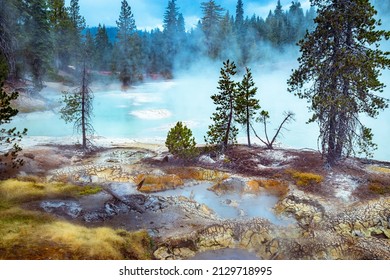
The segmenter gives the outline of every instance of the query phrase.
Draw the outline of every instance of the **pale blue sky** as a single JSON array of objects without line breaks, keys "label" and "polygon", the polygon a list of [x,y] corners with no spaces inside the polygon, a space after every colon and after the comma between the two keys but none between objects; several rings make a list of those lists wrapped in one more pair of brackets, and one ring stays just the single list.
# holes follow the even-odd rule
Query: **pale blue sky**
[{"label": "pale blue sky", "polygon": [[[81,13],[85,18],[88,26],[92,27],[96,26],[100,23],[109,26],[115,26],[120,12],[121,0],[79,0]],[[128,0],[135,18],[138,29],[150,29],[162,26],[162,21],[165,10],[167,6],[168,0]],[[176,2],[185,18],[186,28],[190,29],[196,25],[201,15],[200,3],[207,0],[177,0]],[[277,0],[243,0],[245,13],[249,16],[256,14],[265,18],[269,11],[275,8]],[[233,14],[235,13],[235,7],[238,0],[216,0],[216,3],[227,9]],[[284,9],[288,9],[292,0],[281,0]],[[304,9],[310,8],[309,0],[300,0]],[[67,6],[71,0],[65,0]]]}]

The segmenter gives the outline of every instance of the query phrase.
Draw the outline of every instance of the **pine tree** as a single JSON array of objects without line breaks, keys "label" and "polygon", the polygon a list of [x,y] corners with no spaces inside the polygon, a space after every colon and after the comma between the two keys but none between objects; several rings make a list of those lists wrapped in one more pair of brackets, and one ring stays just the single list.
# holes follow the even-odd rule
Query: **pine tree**
[{"label": "pine tree", "polygon": [[17,20],[20,16],[20,11],[17,6],[18,2],[11,0],[0,0],[0,55],[1,59],[4,63],[2,67],[4,75],[11,80],[14,80],[18,78],[17,69],[17,62],[16,47],[18,43],[16,34],[18,34],[18,27]]},{"label": "pine tree", "polygon": [[165,143],[170,153],[174,154],[173,155],[183,159],[189,160],[193,158],[197,155],[196,144],[195,140],[190,129],[185,125],[181,122],[177,122],[177,123],[168,133],[167,138]]},{"label": "pine tree", "polygon": [[299,68],[293,72],[289,80],[289,91],[295,93],[298,97],[306,99],[311,103],[310,108],[314,115],[309,121],[318,123],[320,128],[319,138],[322,152],[325,156],[328,164],[333,165],[344,156],[350,156],[357,148],[368,156],[374,147],[372,131],[360,121],[360,115],[365,114],[373,118],[377,116],[381,110],[388,107],[387,100],[374,93],[383,91],[384,85],[378,78],[382,69],[390,67],[389,53],[379,49],[379,43],[383,38],[388,39],[390,36],[390,32],[375,29],[380,23],[375,19],[376,11],[368,0],[313,0],[312,3],[318,6],[318,15],[316,19],[316,29],[305,37],[300,43],[301,53]]},{"label": "pine tree", "polygon": [[70,5],[67,10],[68,10],[70,25],[67,31],[69,34],[69,43],[68,41],[70,52],[70,64],[77,65],[79,61],[83,59],[80,55],[80,48],[82,48],[82,31],[86,28],[86,23],[84,17],[80,15],[80,11],[79,0],[71,0]]},{"label": "pine tree", "polygon": [[165,53],[163,59],[165,63],[164,71],[166,75],[170,76],[173,69],[174,60],[178,52],[179,45],[178,36],[178,18],[179,14],[177,5],[176,4],[176,0],[170,0],[167,7],[165,12],[163,21],[164,47]]},{"label": "pine tree", "polygon": [[16,128],[12,128],[8,129],[1,127],[4,124],[8,124],[13,120],[11,119],[18,114],[18,110],[11,107],[11,101],[16,100],[18,96],[18,92],[14,92],[7,94],[3,89],[3,85],[1,82],[0,88],[0,172],[6,172],[6,168],[10,163],[13,167],[17,167],[23,164],[23,160],[17,158],[17,155],[21,150],[19,143],[24,135],[27,133],[27,129],[25,129],[21,132],[17,131]]},{"label": "pine tree", "polygon": [[235,108],[235,119],[237,122],[245,127],[247,135],[248,146],[251,146],[250,136],[251,124],[254,117],[259,109],[260,109],[259,100],[255,98],[257,92],[257,88],[254,83],[251,71],[249,68],[246,68],[246,72],[241,83],[238,84],[238,95]]},{"label": "pine tree", "polygon": [[137,75],[135,72],[137,67],[136,63],[133,58],[135,54],[133,49],[135,44],[134,40],[136,31],[136,26],[133,13],[132,14],[131,8],[126,0],[122,0],[121,5],[121,9],[119,17],[117,24],[118,30],[116,47],[118,52],[117,63],[118,70],[120,71],[120,79],[125,87],[134,82]]},{"label": "pine tree", "polygon": [[217,145],[217,147],[223,151],[226,150],[229,144],[236,143],[236,138],[238,131],[234,124],[234,109],[236,105],[237,93],[237,84],[233,79],[233,77],[236,73],[236,66],[234,62],[227,61],[223,63],[223,67],[220,72],[220,77],[218,89],[220,93],[210,96],[216,106],[216,110],[211,118],[214,123],[208,127],[209,129],[205,138],[205,142],[210,145]]},{"label": "pine tree", "polygon": [[306,31],[304,28],[304,15],[303,10],[301,6],[301,3],[297,1],[293,1],[289,9],[287,16],[288,32],[287,36],[289,44],[290,43],[291,43],[295,44],[304,37]]},{"label": "pine tree", "polygon": [[72,39],[70,34],[71,24],[68,12],[65,6],[65,0],[48,0],[49,8],[49,17],[52,35],[53,44],[54,48],[54,64],[57,69],[67,70],[68,65],[70,65],[73,50],[72,47]]},{"label": "pine tree", "polygon": [[111,62],[112,46],[109,40],[109,39],[105,25],[102,26],[99,24],[96,36],[95,37],[94,47],[95,51],[94,63],[96,68],[99,70],[103,70],[107,71],[111,69]]},{"label": "pine tree", "polygon": [[219,51],[220,51],[219,47],[219,43],[218,41],[220,28],[219,30],[220,23],[223,19],[222,12],[225,10],[221,6],[216,4],[214,0],[211,0],[207,2],[202,2],[201,4],[203,15],[201,22],[201,27],[205,37],[205,42],[204,42],[207,47],[207,53],[210,57],[214,58],[218,57]]},{"label": "pine tree", "polygon": [[26,7],[29,15],[26,21],[26,33],[27,41],[23,51],[25,55],[31,71],[34,85],[36,90],[40,91],[43,87],[43,76],[50,67],[50,60],[52,57],[53,46],[51,41],[49,20],[48,15],[46,2],[43,0],[32,0],[27,7]]},{"label": "pine tree", "polygon": [[236,28],[240,30],[242,27],[244,23],[244,11],[243,4],[242,0],[238,0],[237,2],[236,9],[236,13],[235,22]]},{"label": "pine tree", "polygon": [[82,147],[84,151],[88,151],[92,146],[91,138],[95,132],[92,124],[93,104],[93,95],[89,87],[89,80],[87,67],[91,60],[93,55],[92,50],[88,48],[88,44],[92,44],[92,39],[90,35],[90,39],[86,40],[82,47],[83,67],[82,65],[80,86],[71,92],[63,92],[63,99],[64,107],[62,107],[60,111],[62,119],[67,123],[73,123],[75,131],[81,134],[82,140]]},{"label": "pine tree", "polygon": [[284,45],[286,43],[287,39],[287,24],[286,15],[283,11],[282,6],[280,2],[280,0],[278,0],[277,5],[274,11],[274,13],[270,12],[270,13],[266,20],[268,27],[269,31],[268,36],[269,41],[275,45],[275,46],[280,47]]}]

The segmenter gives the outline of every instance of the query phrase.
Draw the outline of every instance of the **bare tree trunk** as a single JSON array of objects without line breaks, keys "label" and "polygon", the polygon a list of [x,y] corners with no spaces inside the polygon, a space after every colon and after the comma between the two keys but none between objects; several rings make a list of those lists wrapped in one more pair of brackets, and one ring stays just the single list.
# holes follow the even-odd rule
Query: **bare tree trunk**
[{"label": "bare tree trunk", "polygon": [[246,112],[247,128],[247,134],[248,146],[251,147],[250,132],[250,115],[249,108],[248,104],[246,108]]},{"label": "bare tree trunk", "polygon": [[223,148],[225,151],[228,146],[229,137],[231,126],[231,125],[233,118],[233,94],[231,94],[230,101],[230,109],[228,123],[227,127],[224,141],[223,146]]},{"label": "bare tree trunk", "polygon": [[336,124],[335,109],[334,106],[331,110],[331,114],[329,122],[329,134],[328,138],[327,157],[327,163],[333,166],[337,159],[336,150],[335,152],[336,140]]},{"label": "bare tree trunk", "polygon": [[86,72],[86,68],[85,61],[83,66],[82,83],[82,87],[81,91],[82,97],[81,116],[82,136],[82,146],[85,151],[87,149],[87,145],[86,126],[86,102],[88,87],[87,88]]}]

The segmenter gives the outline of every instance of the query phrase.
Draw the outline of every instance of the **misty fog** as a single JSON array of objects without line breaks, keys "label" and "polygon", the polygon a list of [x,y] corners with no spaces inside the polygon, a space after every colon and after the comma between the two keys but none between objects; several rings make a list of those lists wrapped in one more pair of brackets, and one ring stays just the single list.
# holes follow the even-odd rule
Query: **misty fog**
[{"label": "misty fog", "polygon": [[[176,73],[176,78],[172,80],[150,81],[137,85],[123,92],[120,82],[102,86],[95,82],[94,91],[94,110],[93,125],[96,131],[96,136],[112,141],[123,138],[146,142],[155,141],[163,143],[170,128],[174,126],[177,121],[183,121],[191,128],[198,144],[203,144],[208,126],[211,122],[210,118],[215,109],[210,96],[217,92],[220,64],[203,59],[193,64],[190,68]],[[278,139],[278,146],[283,147],[302,149],[307,148],[317,150],[318,125],[314,123],[310,124],[306,123],[311,116],[306,100],[302,100],[287,91],[287,80],[292,70],[298,66],[296,59],[298,53],[296,49],[281,53],[275,51],[275,55],[279,58],[267,63],[252,63],[251,68],[258,91],[257,95],[261,105],[261,110],[266,110],[270,112],[269,134],[273,133],[282,120],[284,111],[292,111],[296,114],[294,121],[287,125],[282,135]],[[13,125],[20,127],[28,127],[28,136],[67,137],[74,135],[73,126],[61,120],[57,107],[50,111],[21,114],[13,121]],[[388,124],[390,117],[390,110],[386,109],[377,119],[362,118],[363,122],[373,129],[374,135],[374,142],[378,144],[378,149],[374,154],[375,159],[382,160],[390,160],[390,151],[387,145],[390,134],[390,128]],[[61,95],[59,89],[49,87],[44,90],[47,97],[53,101],[59,101]],[[255,127],[259,136],[264,136],[263,129],[261,123],[255,123]],[[244,130],[240,127],[239,143],[246,143]],[[386,71],[382,77],[385,82],[390,80],[390,71]],[[237,81],[242,78],[243,68],[240,73],[236,74]],[[383,93],[384,97],[390,95],[388,86]],[[255,143],[259,143],[252,133],[252,139]]]}]

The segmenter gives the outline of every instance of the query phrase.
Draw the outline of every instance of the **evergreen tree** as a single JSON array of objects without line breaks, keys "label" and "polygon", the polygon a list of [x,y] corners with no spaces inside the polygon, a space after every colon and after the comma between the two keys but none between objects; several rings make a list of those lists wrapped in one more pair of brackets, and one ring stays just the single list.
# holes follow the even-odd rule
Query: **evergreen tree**
[{"label": "evergreen tree", "polygon": [[205,37],[205,44],[207,48],[207,53],[210,57],[214,58],[218,57],[219,52],[220,50],[218,41],[220,28],[220,23],[223,19],[222,12],[225,10],[221,6],[216,4],[214,0],[211,0],[207,2],[202,2],[201,4],[203,15],[201,22],[201,27]]},{"label": "evergreen tree", "polygon": [[284,45],[286,43],[287,39],[287,28],[286,15],[283,11],[282,6],[280,2],[280,0],[278,0],[277,5],[274,11],[274,13],[270,12],[270,13],[266,20],[268,27],[268,37],[269,41],[275,45],[275,46],[280,47]]},{"label": "evergreen tree", "polygon": [[236,18],[234,24],[235,38],[238,46],[237,50],[241,53],[239,53],[237,58],[235,59],[238,61],[238,65],[245,65],[247,61],[245,59],[248,55],[247,56],[248,50],[246,44],[245,35],[245,31],[244,10],[244,5],[241,0],[237,0],[236,11]]},{"label": "evergreen tree", "polygon": [[52,56],[52,44],[50,34],[50,29],[47,6],[44,0],[33,0],[28,2],[27,10],[29,14],[26,21],[26,30],[27,40],[24,51],[27,61],[30,66],[30,70],[32,74],[33,82],[36,90],[40,91],[43,87],[43,77],[49,67],[50,69],[50,59]]},{"label": "evergreen tree", "polygon": [[77,32],[79,34],[85,29],[86,25],[86,23],[84,17],[80,15],[80,11],[79,0],[71,0],[70,3],[70,5],[68,9],[70,21],[72,25],[72,26]]},{"label": "evergreen tree", "polygon": [[375,94],[375,92],[382,91],[384,84],[378,79],[381,69],[390,67],[389,53],[379,49],[379,41],[390,38],[390,32],[375,29],[380,23],[375,19],[376,11],[368,0],[313,0],[312,3],[318,7],[318,15],[315,20],[316,28],[312,33],[308,33],[300,43],[302,55],[299,59],[299,68],[293,72],[289,80],[289,91],[295,93],[298,97],[307,99],[311,104],[310,108],[314,113],[309,122],[317,122],[321,128],[319,137],[322,151],[329,165],[333,165],[344,156],[348,156],[355,151],[356,146],[363,152],[369,155],[371,150],[375,147],[371,130],[361,123],[359,116],[364,113],[371,117],[376,117],[380,111],[388,106],[386,99]]},{"label": "evergreen tree", "polygon": [[124,86],[128,86],[135,81],[137,75],[136,71],[137,67],[134,62],[134,42],[136,31],[136,26],[133,13],[132,14],[131,8],[126,0],[122,0],[121,5],[121,9],[119,17],[117,24],[118,30],[116,46],[118,54],[117,63],[118,71],[120,71],[120,79]]},{"label": "evergreen tree", "polygon": [[235,22],[236,28],[240,30],[242,27],[244,23],[244,11],[243,4],[242,0],[238,0],[237,2],[236,9],[236,15]]},{"label": "evergreen tree", "polygon": [[86,23],[84,17],[80,15],[80,11],[79,0],[71,0],[68,10],[70,25],[67,31],[69,34],[69,43],[68,41],[70,52],[70,64],[77,65],[79,61],[83,59],[80,55],[80,48],[82,48],[82,31],[86,28]]},{"label": "evergreen tree", "polygon": [[21,150],[19,143],[23,136],[27,134],[27,129],[25,129],[21,132],[17,131],[16,128],[6,129],[1,127],[4,124],[8,124],[13,120],[11,119],[18,114],[18,110],[11,107],[11,102],[17,99],[19,93],[15,92],[8,94],[3,90],[3,85],[1,82],[0,88],[0,172],[6,172],[6,168],[10,163],[14,168],[24,163],[22,160],[17,158],[17,155]]},{"label": "evergreen tree", "polygon": [[0,0],[0,57],[2,61],[2,69],[3,75],[12,80],[17,79],[17,60],[16,53],[17,39],[15,35],[18,33],[17,22],[16,18],[19,18],[20,12],[18,8],[18,2],[13,0]]},{"label": "evergreen tree", "polygon": [[71,29],[71,24],[68,12],[65,6],[64,0],[48,0],[49,8],[49,18],[51,27],[52,37],[54,48],[54,64],[57,69],[67,70],[68,65],[70,65],[71,61],[72,52],[74,51],[72,48],[72,41],[69,30]]},{"label": "evergreen tree", "polygon": [[237,93],[237,84],[233,79],[233,77],[236,73],[236,64],[228,60],[222,64],[224,65],[220,72],[220,77],[218,89],[220,93],[210,96],[216,106],[216,110],[211,118],[214,123],[210,125],[205,140],[206,143],[212,145],[217,145],[222,151],[226,150],[229,144],[236,143],[236,138],[238,131],[234,124],[234,108],[236,107]]},{"label": "evergreen tree", "polygon": [[248,146],[251,146],[250,135],[251,123],[258,110],[260,109],[259,100],[255,98],[257,92],[257,88],[254,83],[251,71],[249,68],[246,68],[246,72],[241,83],[238,84],[238,97],[236,103],[235,109],[235,113],[236,117],[235,118],[237,122],[245,127],[247,135]]},{"label": "evergreen tree", "polygon": [[[231,18],[229,11],[228,10],[220,23],[219,32],[215,39],[215,43],[220,51],[219,52],[219,57],[223,58],[228,57],[234,58],[236,60],[241,58],[241,53],[234,32],[234,23]],[[227,45],[230,48],[226,48]]]},{"label": "evergreen tree", "polygon": [[165,66],[163,71],[170,77],[173,67],[174,60],[178,51],[179,46],[178,35],[178,18],[179,14],[178,12],[178,8],[176,4],[176,0],[171,0],[168,2],[168,6],[164,15],[163,24],[163,30],[165,42],[164,47],[165,53],[162,58],[165,62]]},{"label": "evergreen tree", "polygon": [[109,39],[105,25],[102,26],[99,24],[96,36],[95,37],[95,41],[94,46],[95,52],[94,63],[97,70],[103,70],[107,71],[111,69],[111,63],[112,57],[111,59],[112,51],[112,45],[109,40]]},{"label": "evergreen tree", "polygon": [[93,57],[93,48],[89,47],[93,44],[93,39],[89,31],[87,32],[86,37],[81,47],[82,66],[80,73],[80,87],[76,88],[70,92],[63,92],[63,100],[64,106],[60,109],[61,118],[67,123],[73,123],[75,131],[81,134],[82,142],[82,148],[85,152],[92,148],[92,143],[91,139],[94,133],[94,129],[92,124],[93,106],[93,95],[91,90],[89,87],[89,74],[87,69],[89,68]]},{"label": "evergreen tree", "polygon": [[288,32],[287,34],[288,42],[291,43],[295,44],[304,37],[306,31],[304,28],[305,19],[304,15],[303,10],[301,7],[301,3],[297,1],[293,1],[289,9],[287,16]]},{"label": "evergreen tree", "polygon": [[177,123],[168,133],[167,138],[165,143],[170,153],[180,158],[188,160],[194,158],[197,154],[196,145],[195,140],[190,129],[185,125],[181,122],[177,122]]},{"label": "evergreen tree", "polygon": [[92,145],[91,138],[94,132],[92,124],[92,107],[93,97],[91,91],[88,86],[88,76],[86,64],[84,62],[81,75],[81,86],[77,88],[71,92],[64,92],[63,96],[63,100],[64,106],[60,111],[62,120],[63,118],[66,123],[73,123],[75,131],[81,134],[82,140],[82,147],[85,151],[89,149]]}]

